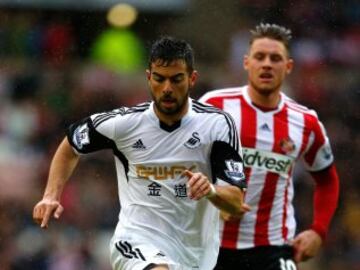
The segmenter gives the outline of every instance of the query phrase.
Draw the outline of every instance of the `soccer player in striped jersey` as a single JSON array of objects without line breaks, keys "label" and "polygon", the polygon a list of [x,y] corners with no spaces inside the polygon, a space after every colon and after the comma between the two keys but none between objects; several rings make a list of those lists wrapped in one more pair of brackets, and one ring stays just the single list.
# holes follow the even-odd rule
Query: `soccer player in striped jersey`
[{"label": "soccer player in striped jersey", "polygon": [[[326,235],[328,227],[337,206],[339,187],[339,182],[329,141],[324,128],[315,112],[295,102],[281,91],[284,79],[292,71],[293,63],[289,53],[290,30],[274,24],[260,24],[252,32],[248,54],[244,58],[244,67],[248,75],[248,86],[215,90],[207,93],[199,100],[218,107],[231,114],[235,120],[243,148],[245,172],[248,187],[245,195],[244,214],[241,219],[222,213],[224,221],[221,226],[221,248],[216,269],[271,270],[290,270],[297,269],[297,264],[316,255]],[[306,168],[311,174],[315,182],[313,223],[308,229],[295,236],[296,225],[292,201],[294,192],[292,176],[296,160],[302,160]]]},{"label": "soccer player in striped jersey", "polygon": [[242,212],[243,192],[245,185],[240,145],[234,121],[229,114],[217,108],[202,104],[189,98],[189,91],[195,83],[197,74],[193,66],[193,53],[189,43],[165,36],[154,43],[151,50],[147,77],[153,101],[129,108],[124,107],[103,113],[97,113],[70,126],[51,163],[48,181],[43,198],[34,208],[33,218],[42,228],[46,228],[51,217],[59,218],[63,210],[60,199],[63,188],[78,162],[80,155],[103,149],[112,149],[115,160],[121,209],[117,226],[110,244],[111,262],[114,270],[146,270],[153,269],[188,270],[192,269],[211,270],[215,265],[219,249],[219,209],[227,211],[236,216],[240,216]]}]

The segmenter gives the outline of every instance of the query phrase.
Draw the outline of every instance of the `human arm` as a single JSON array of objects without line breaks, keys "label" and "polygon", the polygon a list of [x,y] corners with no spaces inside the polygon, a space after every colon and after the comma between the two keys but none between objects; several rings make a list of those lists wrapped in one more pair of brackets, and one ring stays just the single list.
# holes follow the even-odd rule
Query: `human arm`
[{"label": "human arm", "polygon": [[322,244],[325,239],[328,228],[337,206],[339,193],[339,180],[335,166],[332,165],[326,169],[319,172],[315,172],[311,173],[316,183],[314,195],[314,213],[313,222],[310,228],[298,234],[295,238],[293,242],[295,253],[295,261],[299,262],[304,261],[315,256],[319,251]]},{"label": "human arm", "polygon": [[315,186],[313,205],[314,209],[313,214],[313,222],[310,228],[298,234],[293,241],[295,253],[295,260],[298,262],[309,259],[317,254],[326,236],[329,225],[337,206],[339,191],[339,180],[334,163],[334,157],[331,149],[330,142],[323,125],[319,120],[315,112],[305,116],[305,120],[306,132],[309,132],[309,141],[303,156],[304,165],[311,173],[316,185]]},{"label": "human arm", "polygon": [[219,209],[228,213],[231,213],[232,216],[239,217],[243,215],[244,211],[243,204],[244,192],[239,188],[235,186],[230,185],[224,186],[217,185],[213,185],[205,175],[201,173],[193,173],[187,170],[184,172],[188,179],[187,185],[189,198],[194,200],[198,200],[204,197],[208,199]]},{"label": "human arm", "polygon": [[[82,119],[72,124],[67,128],[66,133],[67,137],[62,142],[59,146],[54,156],[50,166],[48,180],[42,200],[37,203],[33,211],[33,218],[35,222],[39,224],[42,228],[46,228],[52,215],[58,219],[63,211],[60,199],[65,185],[75,168],[79,160],[80,155],[91,153],[101,150],[108,149],[116,150],[116,146],[114,141],[115,133],[115,125],[126,108],[122,107],[112,111],[94,114],[88,117]],[[129,122],[125,120],[124,122]]]},{"label": "human arm", "polygon": [[[241,218],[244,213],[248,210],[248,206],[244,204],[244,193],[247,186],[243,169],[242,148],[238,136],[238,132],[234,121],[230,114],[219,110],[218,112],[220,117],[213,128],[215,136],[214,140],[212,144],[209,159],[211,171],[211,178],[209,186],[212,187],[212,191],[207,194],[207,198],[218,208],[223,212],[226,212],[237,218]],[[216,110],[218,109],[210,108],[210,110]]]},{"label": "human arm", "polygon": [[[214,106],[221,109],[223,108],[223,99],[222,94],[224,94],[223,90],[228,91],[225,89],[220,89],[222,90],[217,90],[208,92],[201,97],[199,99],[200,102]],[[250,211],[251,209],[249,205],[245,203],[241,203],[241,209],[234,215],[224,209],[223,208],[220,212],[220,217],[224,220],[226,221],[235,220],[241,219],[242,217],[245,213]],[[220,190],[224,190],[226,195],[230,191],[226,185],[225,187],[217,185],[216,190],[218,194],[223,192]],[[232,90],[232,94],[239,94],[239,91],[234,89],[230,89]],[[242,192],[242,196],[244,197],[244,192]],[[226,92],[229,93],[231,92]]]},{"label": "human arm", "polygon": [[33,210],[33,218],[36,223],[40,225],[41,228],[47,228],[50,219],[52,215],[58,219],[62,213],[64,209],[60,202],[61,195],[63,191],[65,185],[67,181],[73,172],[77,164],[80,156],[76,154],[72,148],[67,138],[64,138],[57,150],[52,160],[50,167],[48,179],[44,194],[42,199],[36,204]]},{"label": "human arm", "polygon": [[[239,218],[243,215],[247,208],[243,205],[244,196],[244,192],[246,188],[246,183],[243,171],[242,159],[239,151],[236,145],[237,141],[236,135],[233,141],[234,144],[223,141],[215,141],[212,146],[210,157],[210,165],[212,173],[212,177],[211,182],[207,176],[201,173],[193,173],[189,171],[185,171],[185,174],[188,178],[188,194],[191,199],[197,200],[205,197],[211,201],[217,208],[230,214],[235,217]],[[219,185],[220,181],[224,184]]]}]

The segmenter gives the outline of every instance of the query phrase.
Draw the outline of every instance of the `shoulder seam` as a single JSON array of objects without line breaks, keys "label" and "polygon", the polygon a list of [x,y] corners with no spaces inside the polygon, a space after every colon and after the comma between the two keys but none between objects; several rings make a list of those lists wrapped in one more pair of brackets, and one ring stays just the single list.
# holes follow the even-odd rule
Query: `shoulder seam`
[{"label": "shoulder seam", "polygon": [[148,103],[143,103],[129,108],[125,107],[121,107],[112,111],[102,113],[95,117],[93,121],[93,124],[95,128],[99,126],[102,123],[107,120],[117,116],[118,115],[123,115],[141,112],[143,112],[149,108],[150,102],[146,102]]},{"label": "shoulder seam", "polygon": [[243,95],[243,90],[242,92],[243,87],[235,87],[231,88],[227,88],[219,89],[212,90],[204,94],[204,96],[200,99],[204,101],[204,97],[207,100],[211,98],[225,98],[227,97]]}]

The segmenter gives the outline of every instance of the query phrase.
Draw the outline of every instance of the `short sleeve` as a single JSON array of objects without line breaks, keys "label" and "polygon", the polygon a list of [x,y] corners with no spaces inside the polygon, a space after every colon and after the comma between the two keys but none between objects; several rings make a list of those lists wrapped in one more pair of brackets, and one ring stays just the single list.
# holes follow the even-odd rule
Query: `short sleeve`
[{"label": "short sleeve", "polygon": [[221,116],[219,120],[216,124],[213,131],[216,135],[216,137],[214,141],[222,141],[228,143],[235,151],[239,152],[240,155],[242,155],[241,151],[240,142],[239,138],[234,119],[233,119],[229,113],[221,111]]},{"label": "short sleeve", "polygon": [[220,121],[217,123],[216,130],[217,137],[215,142],[213,142],[210,158],[211,170],[212,170],[213,182],[218,182],[216,181],[221,180],[230,184],[238,187],[241,189],[246,189],[246,183],[245,176],[243,168],[243,164],[242,153],[237,131],[235,126],[234,121],[230,115],[224,112],[223,115],[223,122]]},{"label": "short sleeve", "polygon": [[114,144],[113,140],[115,136],[115,117],[113,114],[110,118],[109,113],[102,114],[95,114],[89,117],[83,119],[70,125],[67,131],[67,137],[70,143],[75,150],[80,154],[84,154],[93,152],[104,149],[109,149],[113,148]]},{"label": "short sleeve", "polygon": [[334,159],[329,139],[326,133],[326,131],[322,123],[316,117],[312,118],[311,129],[309,140],[309,144],[303,156],[303,161],[306,167],[309,171],[314,172],[322,170],[328,167],[333,163]]}]

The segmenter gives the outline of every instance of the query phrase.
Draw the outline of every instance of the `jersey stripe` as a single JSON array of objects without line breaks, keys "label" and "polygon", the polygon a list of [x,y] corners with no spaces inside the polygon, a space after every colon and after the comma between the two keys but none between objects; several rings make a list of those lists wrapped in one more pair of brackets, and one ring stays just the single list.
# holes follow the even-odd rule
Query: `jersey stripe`
[{"label": "jersey stripe", "polygon": [[[293,197],[293,189],[291,176],[293,173],[293,168],[290,168],[288,176],[283,178],[285,180],[284,189],[280,194],[283,193],[282,222],[281,220],[282,228],[281,233],[282,239],[285,244],[289,239],[289,235],[293,235],[293,229],[295,221],[293,214],[293,209],[291,204]],[[297,144],[295,142],[303,142],[303,135],[305,126],[304,121],[304,114],[298,110],[293,110],[292,107],[286,104],[288,114],[289,128],[289,138],[295,143],[295,149],[290,154],[297,157],[301,154],[301,145]],[[296,126],[291,123],[298,123]]]},{"label": "jersey stripe", "polygon": [[311,122],[310,119],[311,118],[310,115],[304,114],[304,121],[303,136],[301,145],[300,154],[301,155],[303,154],[308,144],[310,135],[311,128],[310,127]]},{"label": "jersey stripe", "polygon": [[[201,112],[213,113],[217,113],[225,116],[225,118],[229,126],[229,131],[230,145],[234,147],[237,152],[239,149],[239,140],[235,123],[232,117],[227,113],[214,107],[202,104],[196,101],[193,101],[193,105],[194,111]],[[199,109],[199,111],[196,110]]]},{"label": "jersey stripe", "polygon": [[[316,157],[316,155],[320,147],[324,144],[325,140],[325,138],[320,126],[317,122],[315,126],[314,124],[312,130],[314,131],[315,139],[315,140],[311,147],[305,156],[305,160],[309,166],[312,166],[314,161]],[[313,121],[313,117],[308,117],[312,120],[308,120],[310,121]]]},{"label": "jersey stripe", "polygon": [[140,259],[144,261],[146,261],[146,260],[140,249],[137,248],[133,249],[133,248],[129,242],[125,241],[120,241],[114,244],[116,248],[122,255],[123,256],[129,259],[134,259],[132,258]]},{"label": "jersey stripe", "polygon": [[288,234],[289,229],[288,229],[286,221],[287,221],[288,209],[288,193],[290,182],[292,171],[292,169],[291,169],[289,174],[287,178],[286,177],[286,182],[284,194],[283,212],[282,219],[282,235],[284,242],[287,242]]},{"label": "jersey stripe", "polygon": [[[225,222],[223,228],[224,231],[222,241],[222,245],[223,247],[232,248],[236,248],[237,239],[238,233],[238,229],[240,221],[234,220],[236,221],[233,221]],[[226,98],[225,100],[221,99],[221,106],[219,106],[220,108],[225,109],[229,109],[229,107],[224,108],[226,107],[223,106],[228,105],[226,101]]]},{"label": "jersey stripe", "polygon": [[142,112],[148,109],[150,104],[148,101],[147,103],[143,103],[139,105],[129,108],[123,107],[119,107],[121,108],[108,112],[102,113],[98,115],[94,118],[93,123],[95,128],[105,121],[118,115],[122,115],[134,113],[138,112]]},{"label": "jersey stripe", "polygon": [[[239,225],[240,221],[232,221],[230,222],[225,222],[223,228],[226,232],[222,234],[224,238],[222,240],[222,246],[230,248],[236,248],[237,238]],[[240,103],[238,100],[226,99],[224,100],[221,98],[217,99],[214,99],[213,102],[216,103],[217,107],[222,109],[227,112],[229,112],[240,124],[240,119],[236,119],[236,118],[240,118],[240,113],[238,110],[240,110]],[[232,102],[234,102],[237,104],[232,104]],[[233,111],[233,109],[234,109],[238,111]]]},{"label": "jersey stripe", "polygon": [[[269,224],[271,212],[273,205],[278,179],[279,181],[279,174],[268,172],[265,178],[264,188],[263,188],[259,204],[255,228],[255,232],[254,243],[259,246],[264,245],[269,245]],[[287,111],[285,108],[278,113],[274,115],[274,122],[273,126],[274,134],[274,142],[272,151],[278,153],[282,153],[280,146],[281,139],[287,139],[289,135],[288,134],[288,128]]]},{"label": "jersey stripe", "polygon": [[[243,97],[241,97],[241,110],[240,119],[247,119],[247,121],[241,121],[241,125],[240,132],[242,139],[243,137],[242,143],[247,145],[247,147],[255,147],[256,141],[256,112],[249,106],[245,103]],[[223,231],[222,246],[228,248],[237,248],[238,237],[240,228],[240,221],[230,221],[228,222],[224,222]],[[245,173],[247,181],[250,179],[251,169],[246,167],[245,169]]]},{"label": "jersey stripe", "polygon": [[113,117],[114,117],[119,114],[123,115],[123,114],[120,110],[116,112],[110,111],[112,112],[108,112],[102,113],[98,115],[94,118],[93,123],[94,127],[96,127],[100,125],[103,122]]},{"label": "jersey stripe", "polygon": [[[223,110],[229,113],[233,118],[235,122],[237,132],[238,131],[240,130],[241,116],[241,104],[239,99],[238,98],[234,99],[235,98],[230,99],[224,99],[223,102]],[[239,133],[238,136],[240,135]]]},{"label": "jersey stripe", "polygon": [[151,103],[150,102],[147,102],[140,104],[136,106],[131,107],[123,113],[126,114],[134,113],[138,112],[142,112],[148,109],[149,108]]},{"label": "jersey stripe", "polygon": [[[222,235],[222,244],[220,244],[224,247],[231,248],[236,248],[238,229],[240,221],[235,220],[235,221],[224,222],[223,228],[224,232]],[[227,111],[227,112],[234,113],[231,111],[229,111],[229,107],[227,101],[227,99],[223,100],[223,99],[214,100],[214,102],[218,104],[216,106]],[[227,107],[224,106],[228,105],[227,106]]]},{"label": "jersey stripe", "polygon": [[229,127],[229,142],[232,147],[237,151],[239,150],[239,139],[235,123],[232,117],[227,113],[217,108],[203,104],[193,100],[193,109],[195,112],[202,113],[215,113],[223,115]]},{"label": "jersey stripe", "polygon": [[[247,119],[246,121],[242,121],[241,123],[240,138],[243,138],[242,141],[243,144],[250,148],[255,148],[256,146],[257,130],[257,116],[256,112],[245,100],[244,96],[241,96],[240,100],[242,105],[241,108],[241,119]],[[245,173],[248,184],[247,182],[248,187],[250,185],[249,180],[250,182],[252,172],[251,168],[247,167],[245,167]],[[247,194],[245,194],[245,198],[243,199],[246,199]],[[239,227],[239,231],[241,230]]]}]

